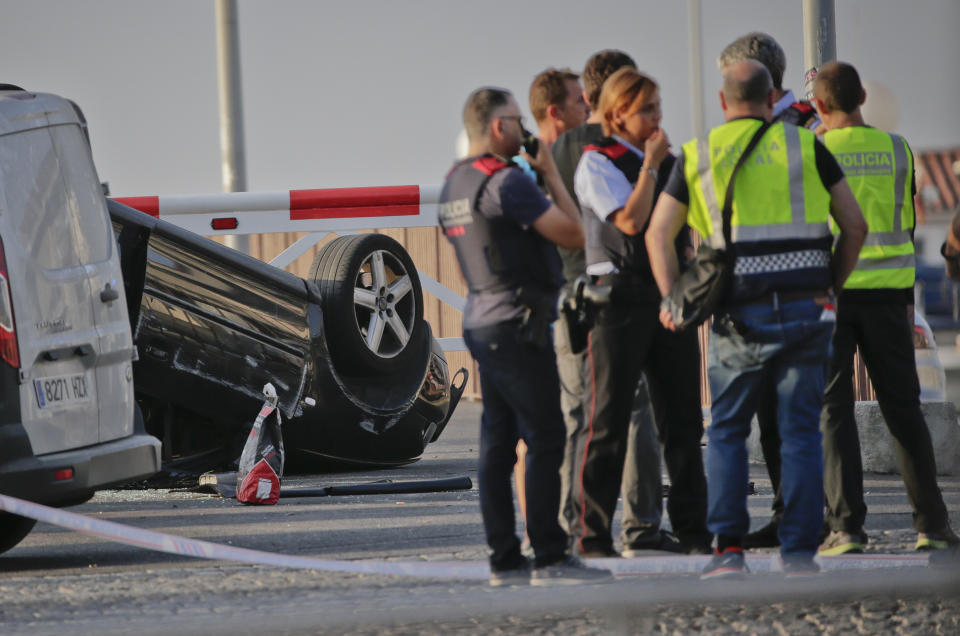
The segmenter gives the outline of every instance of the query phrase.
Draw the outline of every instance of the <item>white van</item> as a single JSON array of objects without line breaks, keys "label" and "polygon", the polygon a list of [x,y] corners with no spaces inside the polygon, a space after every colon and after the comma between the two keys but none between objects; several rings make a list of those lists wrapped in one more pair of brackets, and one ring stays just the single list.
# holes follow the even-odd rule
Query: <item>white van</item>
[{"label": "white van", "polygon": [[[132,371],[134,351],[117,250],[102,190],[93,162],[82,116],[72,102],[53,95],[31,93],[0,84],[0,493],[58,506],[82,502],[101,487],[147,477],[160,469],[160,443],[136,424]],[[34,521],[0,512],[0,553],[12,547],[32,529]]]}]

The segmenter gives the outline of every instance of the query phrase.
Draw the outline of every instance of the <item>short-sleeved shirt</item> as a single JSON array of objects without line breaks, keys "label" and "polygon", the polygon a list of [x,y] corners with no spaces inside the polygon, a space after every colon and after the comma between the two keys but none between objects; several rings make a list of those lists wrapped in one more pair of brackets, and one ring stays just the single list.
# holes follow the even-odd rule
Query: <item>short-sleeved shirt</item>
[{"label": "short-sleeved shirt", "polygon": [[[520,228],[527,229],[552,205],[536,184],[521,169],[502,169],[495,173],[487,182],[478,200],[478,212],[488,218],[504,217],[516,223]],[[514,291],[469,293],[464,311],[463,328],[470,329],[491,325],[516,318],[524,311],[513,302]],[[550,270],[559,274],[561,265],[554,249],[551,256]]]},{"label": "short-sleeved shirt", "polygon": [[[606,155],[594,150],[589,150],[583,154],[574,176],[574,188],[583,210],[591,210],[603,222],[609,222],[612,214],[625,206],[634,188],[623,172]],[[598,276],[615,272],[616,268],[611,261],[589,264],[586,269],[587,273]],[[612,137],[643,159],[645,153],[617,135]]]},{"label": "short-sleeved shirt", "polygon": [[[828,149],[817,139],[814,143],[816,167],[821,180],[827,190],[844,178],[844,172]],[[679,155],[664,189],[664,193],[668,194],[685,205],[689,205],[689,194],[685,174],[685,159],[683,151]]]}]

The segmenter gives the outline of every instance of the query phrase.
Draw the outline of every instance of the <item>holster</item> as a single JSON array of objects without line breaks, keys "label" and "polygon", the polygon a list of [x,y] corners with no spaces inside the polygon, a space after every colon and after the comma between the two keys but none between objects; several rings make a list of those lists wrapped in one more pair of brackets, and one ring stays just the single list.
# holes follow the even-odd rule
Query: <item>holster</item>
[{"label": "holster", "polygon": [[608,285],[599,285],[591,282],[588,276],[582,275],[576,279],[572,290],[565,289],[561,294],[560,309],[563,313],[570,344],[571,352],[576,354],[586,350],[589,331],[593,326],[597,314],[602,307],[610,303],[612,292],[612,287]]},{"label": "holster", "polygon": [[520,287],[515,291],[514,302],[523,309],[519,322],[519,333],[521,341],[542,348],[552,348],[551,326],[554,315],[554,294],[527,287]]}]

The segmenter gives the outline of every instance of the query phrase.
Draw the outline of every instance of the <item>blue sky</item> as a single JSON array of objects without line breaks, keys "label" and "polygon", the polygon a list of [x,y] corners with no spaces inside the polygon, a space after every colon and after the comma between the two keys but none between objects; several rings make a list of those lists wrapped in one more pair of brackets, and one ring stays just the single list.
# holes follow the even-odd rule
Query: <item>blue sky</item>
[{"label": "blue sky", "polygon": [[[288,1],[239,1],[239,14],[248,180],[250,190],[439,183],[452,160],[463,100],[474,87],[491,84],[513,89],[526,111],[526,93],[534,74],[549,66],[568,66],[578,71],[591,53],[603,48],[622,48],[661,83],[665,128],[676,149],[692,134],[688,72],[687,3],[682,1],[579,2],[527,0]],[[118,196],[218,192],[221,188],[215,46],[214,2],[197,0],[85,0],[0,0],[0,80],[70,97],[80,104],[89,119],[97,169]],[[836,0],[838,57],[857,66],[866,80],[887,85],[901,112],[897,126],[917,150],[960,145],[958,63],[960,56],[960,3],[953,0]],[[714,60],[724,45],[748,30],[766,30],[779,40],[789,56],[785,85],[802,88],[802,17],[800,0],[703,0],[703,59],[706,120],[709,126],[722,120],[715,96],[720,84]]]}]

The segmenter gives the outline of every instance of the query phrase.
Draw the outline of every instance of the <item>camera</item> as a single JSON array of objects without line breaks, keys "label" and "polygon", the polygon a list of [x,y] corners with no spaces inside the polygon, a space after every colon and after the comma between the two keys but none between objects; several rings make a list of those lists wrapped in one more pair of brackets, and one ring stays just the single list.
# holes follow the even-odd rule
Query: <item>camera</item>
[{"label": "camera", "polygon": [[539,149],[539,139],[526,129],[521,126],[521,130],[523,137],[523,148],[530,156],[535,158]]}]

